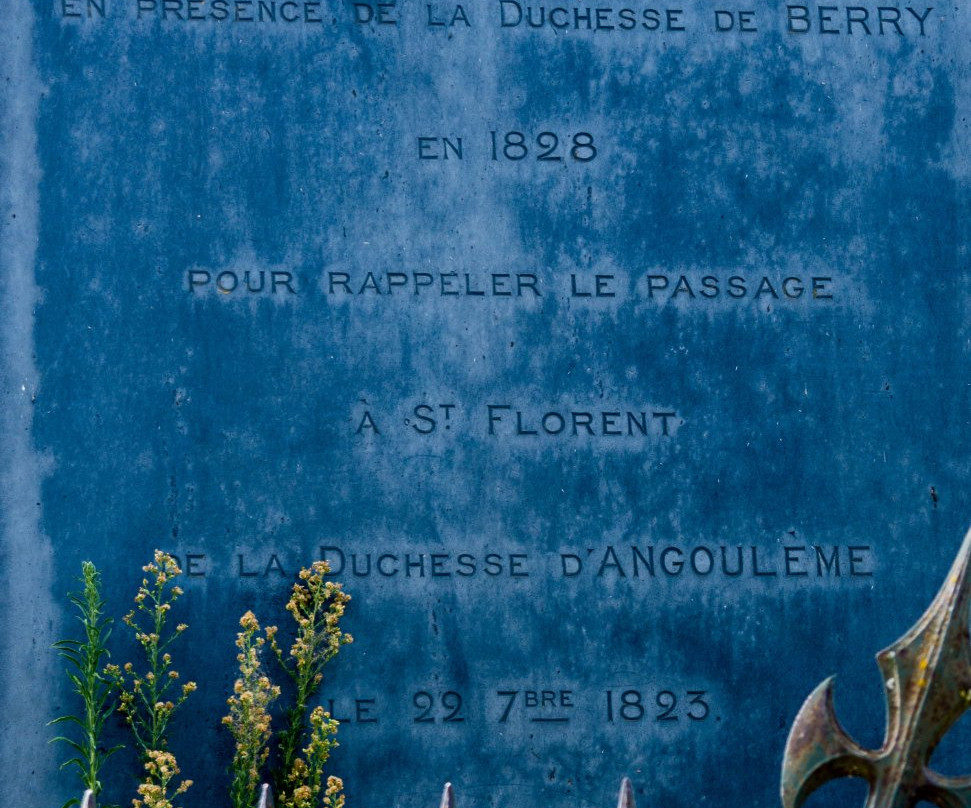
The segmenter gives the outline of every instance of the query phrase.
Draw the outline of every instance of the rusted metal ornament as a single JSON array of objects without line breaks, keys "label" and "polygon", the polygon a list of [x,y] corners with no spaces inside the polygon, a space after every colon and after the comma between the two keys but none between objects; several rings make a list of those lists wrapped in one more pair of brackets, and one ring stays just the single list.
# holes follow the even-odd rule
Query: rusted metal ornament
[{"label": "rusted metal ornament", "polygon": [[876,656],[886,687],[887,727],[883,744],[879,750],[862,749],[842,728],[833,709],[834,676],[821,683],[805,701],[790,731],[783,762],[781,793],[784,808],[799,808],[810,794],[827,782],[842,777],[862,777],[870,786],[865,808],[909,808],[924,800],[943,808],[966,808],[971,805],[971,777],[946,777],[933,772],[928,766],[933,750],[971,704],[971,650],[969,646],[969,567],[971,563],[971,534],[969,530],[942,589],[919,621],[899,640]]}]

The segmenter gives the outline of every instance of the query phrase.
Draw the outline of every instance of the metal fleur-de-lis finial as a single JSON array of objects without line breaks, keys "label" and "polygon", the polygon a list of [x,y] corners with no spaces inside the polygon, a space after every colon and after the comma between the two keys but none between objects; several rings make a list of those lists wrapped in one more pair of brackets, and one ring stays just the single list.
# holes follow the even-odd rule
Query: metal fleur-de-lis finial
[{"label": "metal fleur-de-lis finial", "polygon": [[920,620],[899,640],[876,656],[885,682],[887,705],[887,729],[881,749],[866,750],[853,741],[839,724],[833,709],[833,676],[820,684],[804,703],[791,729],[784,757],[781,788],[783,808],[798,808],[813,791],[832,779],[854,775],[870,783],[866,808],[909,808],[923,799],[941,808],[968,808],[971,804],[971,777],[944,777],[927,767],[935,747],[971,704],[971,650],[969,646],[969,587],[971,583],[971,535],[969,531],[941,590]]}]

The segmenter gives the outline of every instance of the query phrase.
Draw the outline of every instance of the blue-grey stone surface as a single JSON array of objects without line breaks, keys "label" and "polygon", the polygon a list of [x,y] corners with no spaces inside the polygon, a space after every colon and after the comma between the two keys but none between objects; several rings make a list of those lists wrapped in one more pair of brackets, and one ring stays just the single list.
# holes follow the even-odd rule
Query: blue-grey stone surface
[{"label": "blue-grey stone surface", "polygon": [[[86,558],[102,569],[111,610],[124,614],[154,547],[175,553],[189,572],[175,613],[191,627],[173,651],[183,675],[201,686],[173,726],[172,746],[193,786],[183,805],[225,805],[231,740],[219,725],[234,676],[236,619],[247,609],[282,625],[288,588],[298,568],[326,555],[353,597],[345,623],[356,639],[329,667],[323,698],[344,721],[332,770],[345,779],[350,806],[430,807],[450,779],[461,808],[611,805],[622,775],[631,775],[640,806],[773,807],[787,730],[804,698],[827,674],[838,673],[837,710],[847,729],[872,748],[882,739],[883,692],[872,655],[902,634],[930,603],[971,520],[971,272],[969,262],[971,15],[958,3],[615,2],[598,0],[347,3],[342,0],[8,0],[0,10],[0,312],[2,375],[0,602],[0,755],[8,788],[29,808],[62,804],[75,787],[45,724],[73,704],[50,643],[76,630],[66,599]],[[111,760],[106,799],[129,804],[134,760],[129,749]],[[962,726],[934,760],[950,774],[971,772]],[[833,785],[813,805],[857,803],[861,789]],[[132,655],[121,625],[112,639],[116,662]]]}]

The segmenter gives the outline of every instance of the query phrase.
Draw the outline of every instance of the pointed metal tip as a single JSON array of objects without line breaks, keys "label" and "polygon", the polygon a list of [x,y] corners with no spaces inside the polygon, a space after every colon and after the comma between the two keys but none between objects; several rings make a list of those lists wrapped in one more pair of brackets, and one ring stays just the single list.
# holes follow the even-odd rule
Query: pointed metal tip
[{"label": "pointed metal tip", "polygon": [[450,782],[446,782],[443,789],[440,804],[440,808],[455,808],[454,788]]},{"label": "pointed metal tip", "polygon": [[80,805],[80,808],[97,808],[96,796],[93,791],[89,789],[84,792]]},{"label": "pointed metal tip", "polygon": [[271,786],[269,784],[263,783],[260,789],[260,794],[257,806],[257,808],[274,808],[274,800]]},{"label": "pointed metal tip", "polygon": [[631,781],[626,775],[621,781],[618,799],[617,808],[636,808],[634,794]]},{"label": "pointed metal tip", "polygon": [[971,529],[970,527],[964,538],[953,565],[951,573],[953,575],[967,568],[969,560],[971,560]]}]

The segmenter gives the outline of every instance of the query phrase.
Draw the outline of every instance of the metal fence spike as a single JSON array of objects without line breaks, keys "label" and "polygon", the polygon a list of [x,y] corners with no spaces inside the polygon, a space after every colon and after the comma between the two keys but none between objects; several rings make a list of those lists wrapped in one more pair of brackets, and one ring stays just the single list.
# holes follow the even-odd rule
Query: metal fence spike
[{"label": "metal fence spike", "polygon": [[455,808],[454,791],[451,782],[446,782],[443,789],[440,804],[440,808]]},{"label": "metal fence spike", "polygon": [[618,798],[617,808],[636,808],[635,800],[631,782],[628,777],[624,777],[621,783]]},{"label": "metal fence spike", "polygon": [[96,796],[92,790],[88,789],[84,793],[80,804],[80,808],[97,808]]},{"label": "metal fence spike", "polygon": [[274,808],[274,802],[271,785],[264,783],[261,787],[257,808]]},{"label": "metal fence spike", "polygon": [[811,793],[832,779],[856,776],[867,781],[870,789],[866,804],[870,808],[910,808],[926,801],[938,806],[971,806],[971,777],[944,777],[930,769],[932,753],[951,728],[971,706],[971,650],[969,646],[969,604],[971,600],[971,535],[969,531],[942,587],[926,612],[901,638],[876,656],[883,677],[887,719],[884,740],[877,750],[861,746],[844,731],[834,712],[832,676],[824,681],[806,699],[791,728],[783,759],[781,794],[783,808],[800,808]]}]

